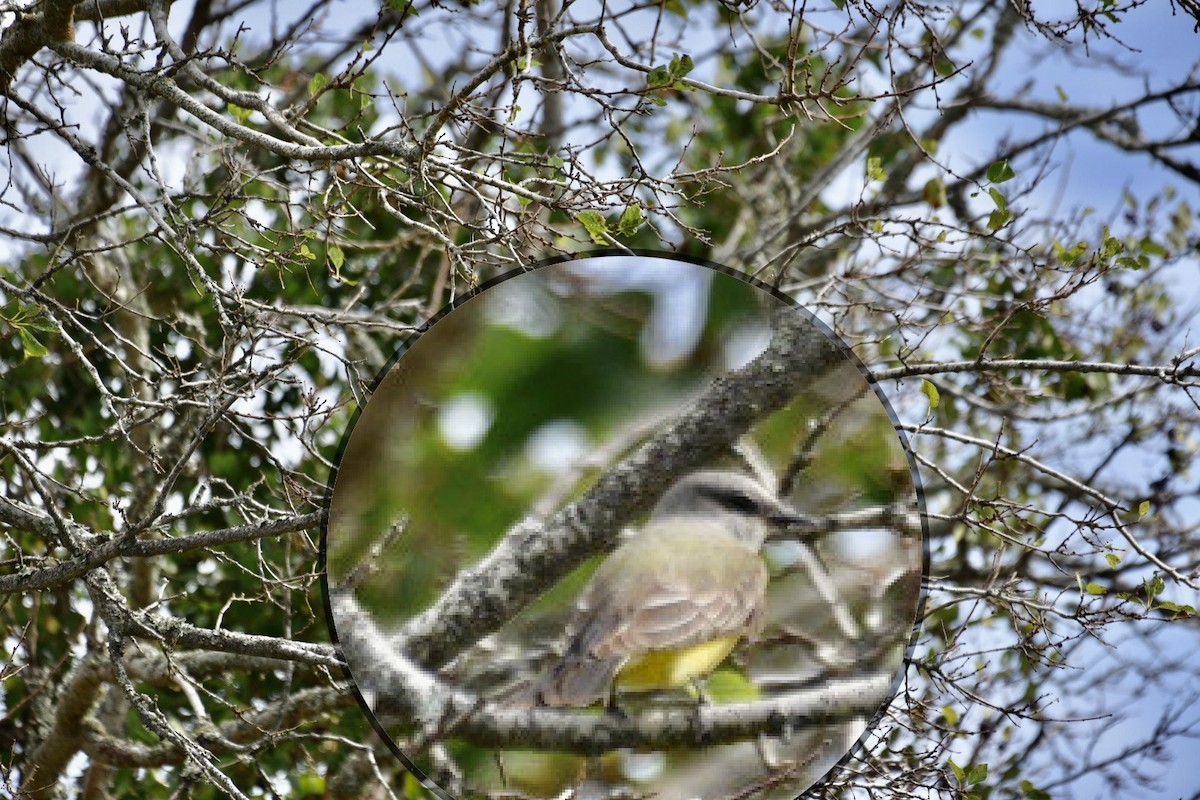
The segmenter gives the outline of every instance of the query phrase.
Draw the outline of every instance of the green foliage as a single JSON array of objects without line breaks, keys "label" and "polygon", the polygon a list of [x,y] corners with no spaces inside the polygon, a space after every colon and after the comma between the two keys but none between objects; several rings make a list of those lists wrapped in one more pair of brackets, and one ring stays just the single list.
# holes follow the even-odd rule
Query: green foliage
[{"label": "green foliage", "polygon": [[577,214],[577,219],[583,226],[594,243],[599,244],[608,244],[608,225],[606,220],[600,212],[594,211],[584,211]]},{"label": "green foliage", "polygon": [[930,413],[936,410],[940,404],[940,393],[934,384],[927,380],[922,380],[921,387],[921,391],[927,398]]},{"label": "green foliage", "polygon": [[986,174],[988,182],[995,183],[1002,183],[1014,178],[1016,173],[1012,168],[1007,160],[1002,160],[991,163],[988,168]]},{"label": "green foliage", "polygon": [[679,81],[690,73],[694,68],[694,63],[690,56],[676,53],[668,64],[655,67],[647,74],[647,89],[655,89],[670,88],[680,90],[688,90],[687,86]]}]

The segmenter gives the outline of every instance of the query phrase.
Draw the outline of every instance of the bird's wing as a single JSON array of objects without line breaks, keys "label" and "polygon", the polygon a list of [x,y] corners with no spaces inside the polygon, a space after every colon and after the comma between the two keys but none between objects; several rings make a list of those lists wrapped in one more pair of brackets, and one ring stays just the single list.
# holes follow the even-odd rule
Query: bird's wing
[{"label": "bird's wing", "polygon": [[[608,583],[610,590],[602,597],[597,589],[586,593],[578,617],[580,623],[570,649],[577,654],[602,659],[622,658],[649,651],[678,649],[725,636],[740,635],[755,625],[764,597],[769,574],[758,553],[718,531],[706,531],[702,524],[685,529],[678,526],[633,541],[617,552],[601,567],[618,573],[632,561],[648,559],[659,566],[636,587],[623,584],[619,579]],[[592,587],[602,585],[594,579]]]}]

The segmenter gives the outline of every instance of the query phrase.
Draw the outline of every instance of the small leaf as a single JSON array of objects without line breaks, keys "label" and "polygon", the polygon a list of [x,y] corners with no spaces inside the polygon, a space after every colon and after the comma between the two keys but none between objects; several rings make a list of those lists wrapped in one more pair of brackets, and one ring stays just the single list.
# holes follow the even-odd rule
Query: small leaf
[{"label": "small leaf", "polygon": [[1115,568],[1119,565],[1120,561],[1120,557],[1114,553],[1110,553],[1105,555],[1105,559],[1111,568]]},{"label": "small leaf", "polygon": [[1115,237],[1105,234],[1100,253],[1101,257],[1105,258],[1109,258],[1124,251],[1124,246],[1123,242]]},{"label": "small leaf", "polygon": [[301,246],[299,254],[311,261],[315,261],[316,257],[315,253],[311,250],[307,243]]},{"label": "small leaf", "polygon": [[937,409],[940,403],[940,394],[937,388],[932,382],[923,379],[920,387],[923,394],[928,398],[929,408],[930,411]]},{"label": "small leaf", "polygon": [[329,83],[329,78],[323,73],[316,73],[311,79],[308,86],[310,95],[314,97],[318,95]]},{"label": "small leaf", "polygon": [[1179,616],[1194,616],[1196,613],[1195,608],[1189,605],[1182,605],[1169,601],[1163,601],[1156,606],[1156,609],[1173,612]]},{"label": "small leaf", "polygon": [[947,199],[947,193],[945,185],[941,178],[936,177],[929,180],[924,186],[923,195],[926,202],[933,208],[940,208],[946,205]]},{"label": "small leaf", "polygon": [[647,76],[647,86],[650,88],[655,88],[663,86],[671,81],[670,73],[666,65],[654,67]]},{"label": "small leaf", "polygon": [[958,783],[961,784],[965,782],[965,771],[955,763],[952,759],[948,759],[948,764]]},{"label": "small leaf", "polygon": [[985,762],[977,765],[972,768],[967,779],[969,783],[975,784],[986,780],[988,772],[988,766]]},{"label": "small leaf", "polygon": [[988,188],[988,194],[993,200],[998,210],[1003,211],[1007,211],[1007,199],[1004,193],[993,187]]},{"label": "small leaf", "polygon": [[1147,237],[1141,240],[1140,245],[1141,249],[1148,254],[1162,257],[1166,257],[1170,254],[1166,248]]},{"label": "small leaf", "polygon": [[1006,211],[996,210],[989,214],[988,225],[989,230],[997,230],[1005,225],[1011,218],[1011,214]]},{"label": "small leaf", "polygon": [[1151,505],[1149,500],[1143,500],[1138,507],[1138,511],[1139,519],[1148,515],[1151,510]]},{"label": "small leaf", "polygon": [[678,79],[687,76],[694,68],[694,63],[691,57],[685,54],[681,56],[677,54],[673,58],[670,67],[670,74],[673,79]]},{"label": "small leaf", "polygon": [[42,358],[48,355],[49,351],[33,334],[27,327],[19,327],[18,332],[19,338],[21,343],[25,358]]},{"label": "small leaf", "polygon": [[1088,595],[1103,595],[1107,593],[1107,588],[1100,584],[1093,582],[1089,582],[1084,586]]},{"label": "small leaf", "polygon": [[343,265],[345,260],[345,255],[341,248],[336,245],[331,245],[327,250],[328,257],[335,271],[339,271]]},{"label": "small leaf", "polygon": [[876,156],[870,156],[867,161],[867,168],[866,175],[868,180],[886,180],[888,174],[883,170],[881,158]]},{"label": "small leaf", "polygon": [[959,717],[957,711],[951,706],[947,705],[942,707],[941,711],[949,726],[954,727],[957,723]]},{"label": "small leaf", "polygon": [[232,103],[227,103],[227,109],[232,116],[240,123],[244,124],[248,122],[253,112],[251,109],[246,109]]},{"label": "small leaf", "polygon": [[1051,795],[1035,786],[1029,780],[1021,780],[1018,785],[1027,800],[1051,800]]},{"label": "small leaf", "polygon": [[622,214],[618,222],[617,229],[620,234],[627,237],[634,235],[641,226],[644,218],[643,217],[641,207],[635,204],[626,208]]},{"label": "small leaf", "polygon": [[719,669],[711,674],[705,684],[705,692],[710,698],[718,703],[750,702],[761,699],[762,694],[758,687],[744,675],[729,669]]},{"label": "small leaf", "polygon": [[605,235],[608,231],[607,222],[602,214],[596,211],[584,211],[577,214],[577,219],[585,228],[593,242],[600,244],[607,244],[608,240]]},{"label": "small leaf", "polygon": [[46,317],[42,315],[42,311],[40,306],[23,303],[19,303],[16,319],[23,321],[24,324],[35,330],[47,333],[56,333],[57,329],[51,321]]},{"label": "small leaf", "polygon": [[989,165],[987,172],[987,181],[994,183],[1002,183],[1015,177],[1015,173],[1009,164],[1007,160],[999,160]]}]

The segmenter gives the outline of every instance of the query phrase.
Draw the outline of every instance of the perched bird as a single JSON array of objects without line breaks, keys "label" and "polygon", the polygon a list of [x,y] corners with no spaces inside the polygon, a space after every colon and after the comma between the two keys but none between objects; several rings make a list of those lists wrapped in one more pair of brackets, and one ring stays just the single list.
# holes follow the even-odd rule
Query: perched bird
[{"label": "perched bird", "polygon": [[603,561],[583,591],[568,631],[568,645],[563,656],[545,669],[523,693],[529,703],[557,706],[587,706],[600,699],[613,700],[616,690],[640,692],[680,687],[708,674],[725,659],[742,637],[756,633],[761,627],[769,575],[759,551],[770,529],[796,519],[796,511],[748,475],[732,471],[706,470],[686,475],[667,491],[653,509],[644,527]]}]

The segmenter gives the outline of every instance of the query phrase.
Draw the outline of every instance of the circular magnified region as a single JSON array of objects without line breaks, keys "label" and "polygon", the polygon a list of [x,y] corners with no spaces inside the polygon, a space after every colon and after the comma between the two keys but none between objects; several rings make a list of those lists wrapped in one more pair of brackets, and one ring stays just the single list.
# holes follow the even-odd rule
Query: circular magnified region
[{"label": "circular magnified region", "polygon": [[855,360],[801,309],[744,276],[700,264],[651,256],[602,256],[555,263],[510,276],[458,304],[407,345],[361,411],[338,464],[326,538],[327,579],[333,623],[357,689],[377,727],[415,774],[410,793],[475,797],[794,798],[848,755],[892,693],[918,611],[923,544],[915,476],[886,404]]}]

